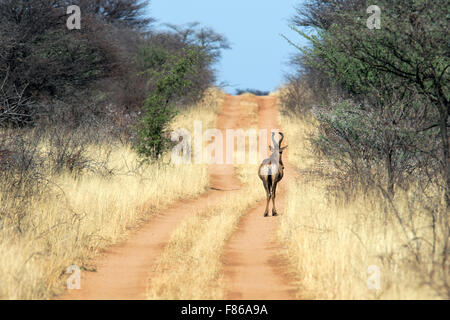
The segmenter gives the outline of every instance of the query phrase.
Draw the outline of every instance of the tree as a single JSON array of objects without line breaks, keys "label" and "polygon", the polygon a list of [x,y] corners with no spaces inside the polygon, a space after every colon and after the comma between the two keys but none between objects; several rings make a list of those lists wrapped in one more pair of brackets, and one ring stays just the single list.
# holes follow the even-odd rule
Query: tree
[{"label": "tree", "polygon": [[430,2],[423,0],[400,0],[398,1],[376,1],[382,12],[381,30],[371,30],[366,27],[367,13],[363,10],[347,9],[334,16],[331,24],[326,27],[318,30],[318,34],[311,36],[299,31],[301,35],[312,41],[313,45],[312,49],[302,49],[308,62],[324,70],[354,94],[365,94],[374,88],[380,88],[381,81],[389,81],[393,83],[402,83],[403,88],[409,86],[411,91],[416,91],[435,108],[438,118],[429,117],[430,122],[424,124],[420,131],[439,129],[440,141],[440,157],[441,173],[445,184],[447,205],[450,206],[450,186],[448,130],[449,122],[449,75],[450,57],[446,29],[447,14],[448,3],[443,0]]},{"label": "tree", "polygon": [[365,0],[335,0],[331,1],[321,0],[306,0],[303,4],[296,7],[296,14],[291,21],[295,26],[302,27],[311,27],[326,30],[334,23],[337,21],[340,15],[346,12],[351,11],[363,10],[367,7]]},{"label": "tree", "polygon": [[105,22],[129,27],[133,29],[142,30],[146,30],[154,20],[153,18],[146,16],[145,11],[150,5],[150,0],[79,0],[77,1],[68,1],[72,4],[79,4],[83,12],[101,17]]},{"label": "tree", "polygon": [[153,31],[148,34],[138,56],[138,62],[141,68],[147,71],[153,68],[157,70],[164,64],[169,56],[178,56],[183,55],[183,50],[195,49],[198,53],[198,62],[190,72],[186,76],[192,84],[190,91],[186,91],[184,95],[180,99],[186,104],[195,103],[206,89],[216,81],[214,65],[220,59],[222,50],[230,48],[227,38],[209,28],[202,27],[196,22],[188,24],[180,26],[174,25],[168,25],[169,31]]},{"label": "tree", "polygon": [[185,92],[190,89],[192,83],[187,77],[191,70],[195,68],[199,61],[199,51],[194,49],[189,49],[183,57],[172,56],[168,57],[166,62],[162,67],[162,71],[148,70],[157,78],[156,85],[156,90],[149,95],[144,104],[144,113],[138,129],[138,139],[136,148],[141,157],[146,161],[156,158],[161,155],[163,151],[167,149],[170,141],[166,132],[167,126],[176,113],[172,105],[174,100]]},{"label": "tree", "polygon": [[[106,79],[117,82],[121,81],[117,75],[130,78],[132,73],[135,79],[138,72],[133,64],[134,57],[137,51],[131,46],[142,41],[141,33],[152,19],[143,16],[149,1],[133,0],[74,0],[0,0],[0,72],[3,83],[0,98],[5,97],[7,91],[9,97],[17,91],[28,103],[19,105],[21,117],[13,116],[11,112],[3,112],[2,122],[5,126],[9,122],[19,125],[33,122],[41,111],[46,112],[48,117],[53,116],[46,111],[38,110],[38,102],[51,99],[73,103],[73,97],[82,91],[91,89],[93,83]],[[68,16],[66,12],[68,6],[73,4],[81,6],[82,26],[80,30],[67,30],[66,23]],[[119,89],[126,86],[118,84]],[[72,105],[74,111],[76,106]]]}]

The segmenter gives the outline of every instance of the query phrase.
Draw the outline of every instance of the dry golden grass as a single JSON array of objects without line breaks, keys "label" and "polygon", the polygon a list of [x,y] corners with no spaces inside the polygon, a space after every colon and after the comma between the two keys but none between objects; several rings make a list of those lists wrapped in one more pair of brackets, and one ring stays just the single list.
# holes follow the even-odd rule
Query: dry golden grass
[{"label": "dry golden grass", "polygon": [[255,165],[240,166],[238,172],[241,181],[244,185],[243,189],[232,193],[218,204],[198,212],[193,212],[189,218],[185,219],[175,231],[162,256],[159,260],[153,278],[149,280],[147,295],[148,299],[224,299],[224,282],[221,258],[223,250],[227,240],[234,230],[243,214],[262,198],[262,191],[254,186],[258,184]]},{"label": "dry golden grass", "polygon": [[307,141],[308,137],[315,132],[314,119],[306,119],[300,120],[295,115],[279,114],[280,122],[283,130],[289,140],[289,147],[287,150],[287,158],[290,164],[294,165],[300,171],[306,170],[307,171],[319,165],[317,157],[313,153],[309,144]]},{"label": "dry golden grass", "polygon": [[[284,132],[290,137],[288,153],[289,162],[299,168],[299,178],[288,187],[286,210],[281,217],[281,224],[279,232],[280,241],[285,244],[285,253],[297,278],[299,290],[297,294],[297,298],[328,299],[421,299],[446,298],[445,294],[440,296],[426,284],[427,280],[424,271],[428,272],[433,266],[430,247],[425,243],[420,249],[421,270],[418,269],[415,257],[406,245],[415,246],[412,234],[408,231],[404,233],[393,212],[385,206],[377,194],[357,194],[355,199],[347,203],[329,193],[326,181],[312,174],[312,169],[317,168],[319,161],[312,153],[306,137],[315,129],[312,121],[301,120],[291,115],[281,115],[281,121]],[[415,226],[417,238],[431,240],[432,236],[429,214],[416,202],[412,202],[414,194],[404,194],[396,195],[395,204],[399,214],[411,225]],[[372,271],[368,270],[369,266],[376,266],[380,268],[380,289],[368,289],[367,282]],[[446,275],[440,274],[435,279],[438,283]],[[437,235],[443,237],[445,233]]]},{"label": "dry golden grass", "polygon": [[[208,174],[206,165],[184,165],[176,166],[169,163],[166,156],[160,161],[139,168],[137,154],[128,146],[114,148],[108,163],[118,174],[108,177],[92,174],[84,174],[75,178],[69,172],[52,178],[54,184],[58,186],[49,194],[36,194],[28,204],[28,214],[21,222],[21,232],[18,231],[13,221],[3,220],[0,230],[0,299],[46,299],[62,292],[65,288],[66,268],[73,264],[89,269],[96,268],[88,262],[103,248],[124,238],[130,228],[135,227],[145,219],[151,218],[151,213],[181,198],[192,197],[204,191],[208,184]],[[194,120],[201,120],[205,126],[214,123],[217,108],[220,104],[224,94],[218,90],[211,90],[202,103],[187,109],[174,119],[173,128],[181,126],[190,129]],[[8,211],[14,204],[7,194],[1,194],[0,210]],[[102,151],[110,146],[89,146],[90,153],[98,156],[106,153]]]}]

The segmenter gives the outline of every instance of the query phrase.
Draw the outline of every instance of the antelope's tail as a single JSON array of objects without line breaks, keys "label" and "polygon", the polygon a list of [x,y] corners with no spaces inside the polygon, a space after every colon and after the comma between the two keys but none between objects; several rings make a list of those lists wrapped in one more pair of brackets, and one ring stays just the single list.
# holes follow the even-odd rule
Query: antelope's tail
[{"label": "antelope's tail", "polygon": [[268,187],[269,195],[272,196],[272,180],[273,182],[272,177],[272,166],[269,166],[268,169],[268,177],[267,175]]}]

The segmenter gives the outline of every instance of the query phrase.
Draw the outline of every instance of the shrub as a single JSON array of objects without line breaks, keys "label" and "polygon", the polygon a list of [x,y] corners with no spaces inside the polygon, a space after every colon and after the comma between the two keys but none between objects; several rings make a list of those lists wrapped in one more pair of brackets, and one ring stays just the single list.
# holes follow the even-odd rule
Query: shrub
[{"label": "shrub", "polygon": [[175,114],[173,106],[173,101],[191,87],[192,83],[186,76],[194,69],[199,60],[200,51],[191,48],[183,57],[171,56],[167,58],[167,62],[164,64],[161,72],[150,70],[154,77],[159,78],[156,82],[156,89],[146,100],[144,106],[144,114],[140,123],[138,131],[138,139],[136,147],[138,152],[145,161],[160,156],[169,144],[169,139],[166,132],[168,124]]},{"label": "shrub", "polygon": [[252,89],[246,88],[248,89],[236,89],[236,95],[240,95],[245,93],[249,93],[253,94],[257,96],[265,96],[269,95],[270,92],[268,91],[263,91],[256,89]]},{"label": "shrub", "polygon": [[[415,128],[421,132],[438,129],[438,135],[431,134],[440,145],[438,155],[441,166],[440,175],[446,190],[446,201],[450,207],[450,180],[448,130],[449,105],[448,76],[449,57],[444,24],[446,17],[442,9],[447,4],[443,1],[436,1],[430,4],[424,1],[412,1],[405,0],[392,2],[379,0],[378,5],[383,7],[383,20],[381,30],[372,30],[366,27],[365,22],[367,18],[365,11],[351,5],[353,1],[342,1],[341,5],[347,2],[348,6],[340,6],[326,27],[321,27],[316,34],[311,35],[299,30],[301,35],[312,42],[312,47],[301,49],[305,63],[324,72],[344,89],[357,103],[368,99],[372,105],[377,100],[380,106],[388,110],[396,92],[402,99],[412,95],[419,96],[421,102],[427,105],[424,109],[425,113],[418,119],[415,115],[414,105],[409,103],[402,104],[409,109],[398,109],[410,115],[409,120],[414,127],[419,121],[423,126]],[[316,12],[316,8],[310,6],[305,18]],[[387,121],[386,125],[395,127],[397,123]],[[326,12],[326,6],[322,6],[323,11],[318,12]],[[385,112],[385,117],[390,117],[389,112]]]}]

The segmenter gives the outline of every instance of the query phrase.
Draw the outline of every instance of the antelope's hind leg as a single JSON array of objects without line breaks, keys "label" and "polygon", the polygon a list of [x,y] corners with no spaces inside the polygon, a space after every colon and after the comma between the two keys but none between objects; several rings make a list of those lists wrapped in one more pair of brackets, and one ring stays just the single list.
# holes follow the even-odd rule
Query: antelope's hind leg
[{"label": "antelope's hind leg", "polygon": [[266,217],[268,216],[268,212],[269,206],[271,195],[270,191],[270,187],[267,180],[265,180],[267,179],[263,180],[263,184],[266,191],[267,200],[266,205],[265,211],[264,213],[264,217]]},{"label": "antelope's hind leg", "polygon": [[273,205],[272,210],[272,216],[276,216],[278,215],[275,204],[276,192],[277,183],[274,183],[272,187],[272,192],[271,196]]}]

